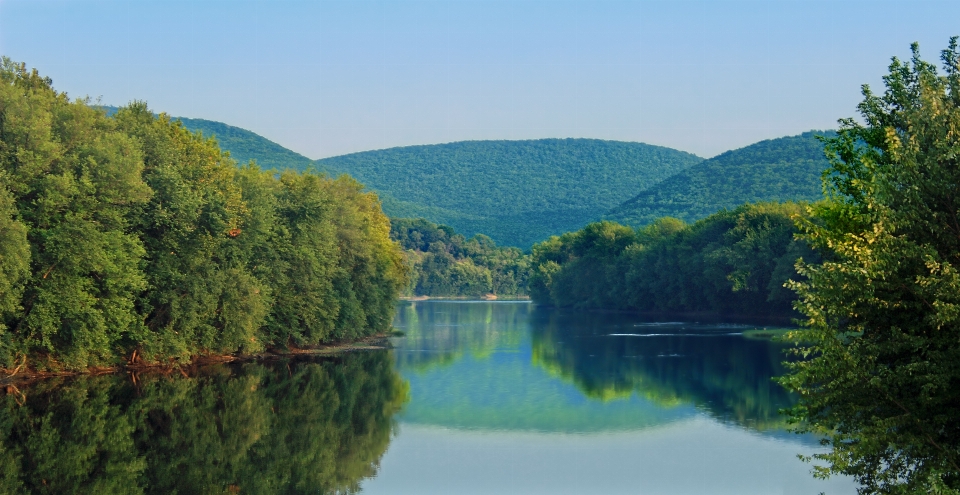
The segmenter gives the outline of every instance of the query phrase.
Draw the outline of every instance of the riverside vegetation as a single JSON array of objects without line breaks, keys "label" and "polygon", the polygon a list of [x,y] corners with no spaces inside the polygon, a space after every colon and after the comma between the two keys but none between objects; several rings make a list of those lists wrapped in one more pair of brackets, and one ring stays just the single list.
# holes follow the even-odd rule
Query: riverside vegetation
[{"label": "riverside vegetation", "polygon": [[[538,303],[575,308],[772,316],[805,315],[804,330],[787,334],[796,354],[779,382],[799,395],[789,413],[801,432],[817,432],[830,450],[811,457],[827,464],[814,468],[817,476],[850,475],[861,484],[861,493],[960,493],[960,444],[957,425],[960,301],[960,204],[957,196],[960,123],[960,51],[955,37],[942,55],[944,74],[920,58],[916,45],[911,62],[893,61],[881,97],[864,87],[863,124],[846,118],[837,134],[824,138],[830,166],[822,175],[828,197],[816,203],[764,202],[745,204],[698,219],[711,195],[692,197],[683,191],[731,163],[723,154],[697,173],[695,156],[675,185],[664,188],[687,220],[660,216],[649,206],[657,194],[642,193],[613,212],[647,225],[636,228],[602,220],[534,245],[528,256],[479,234],[470,239],[426,220],[386,220],[375,197],[347,176],[334,180],[310,173],[264,172],[252,164],[239,168],[215,143],[137,102],[111,116],[53,91],[49,81],[4,58],[0,101],[0,362],[5,367],[76,368],[140,358],[185,360],[196,354],[257,351],[270,346],[307,345],[386,329],[399,291],[473,295],[489,292],[528,294]],[[541,348],[537,358],[553,370],[578,354]],[[784,148],[803,150],[800,167],[817,165],[804,141]],[[753,170],[773,170],[771,158],[762,156]],[[460,182],[470,173],[466,169],[453,173]],[[612,392],[580,386],[603,396]]]},{"label": "riverside vegetation", "polygon": [[104,111],[55,91],[50,80],[4,57],[0,71],[0,367],[56,370],[114,365],[126,361],[185,361],[196,355],[258,352],[271,347],[306,346],[382,332],[389,327],[397,294],[406,283],[402,255],[389,237],[389,223],[374,194],[363,192],[361,184],[345,176],[334,180],[310,173],[266,172],[251,164],[240,167],[214,141],[188,131],[181,123],[151,113],[143,103],[134,103],[107,117]]},{"label": "riverside vegetation", "polygon": [[797,276],[793,265],[798,258],[817,259],[805,241],[795,239],[797,228],[794,219],[807,217],[804,205],[796,203],[762,203],[744,205],[732,210],[724,210],[690,225],[676,218],[662,218],[645,227],[637,229],[606,221],[591,224],[578,231],[555,237],[534,246],[531,258],[530,293],[534,301],[564,307],[629,310],[651,312],[694,312],[727,315],[792,316],[793,293],[783,287],[785,282]]},{"label": "riverside vegetation", "polygon": [[448,226],[435,224],[423,219],[391,219],[391,238],[399,242],[404,251],[409,273],[409,283],[404,292],[408,296],[457,296],[478,297],[492,294],[498,296],[526,296],[529,271],[529,258],[517,247],[498,247],[489,237],[479,234],[468,240]]}]

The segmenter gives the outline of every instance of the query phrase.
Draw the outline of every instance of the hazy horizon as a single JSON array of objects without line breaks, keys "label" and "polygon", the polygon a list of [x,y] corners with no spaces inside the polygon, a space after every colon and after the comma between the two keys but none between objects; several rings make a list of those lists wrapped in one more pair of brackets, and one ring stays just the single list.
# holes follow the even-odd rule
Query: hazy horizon
[{"label": "hazy horizon", "polygon": [[34,67],[72,97],[90,96],[112,106],[145,99],[153,110],[180,117],[208,119],[247,129],[312,159],[385,148],[472,140],[585,138],[640,142],[686,151],[706,158],[765,139],[836,127],[838,118],[855,116],[862,83],[879,89],[891,56],[908,57],[910,42],[919,41],[924,59],[933,60],[959,30],[953,22],[960,9],[954,2],[792,1],[767,2],[699,1],[425,1],[403,0],[315,2],[287,1],[42,1],[0,0],[0,53]]}]

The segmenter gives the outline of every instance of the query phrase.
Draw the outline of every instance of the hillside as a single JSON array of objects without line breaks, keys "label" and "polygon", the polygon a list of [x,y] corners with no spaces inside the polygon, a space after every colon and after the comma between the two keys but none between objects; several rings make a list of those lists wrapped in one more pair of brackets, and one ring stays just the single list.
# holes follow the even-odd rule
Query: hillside
[{"label": "hillside", "polygon": [[[200,131],[204,137],[214,137],[218,140],[220,148],[230,152],[231,157],[242,165],[253,159],[257,162],[261,169],[275,169],[280,171],[289,169],[303,171],[314,165],[312,160],[248,130],[223,123],[204,119],[193,119],[182,117],[172,117],[173,120],[180,120],[187,129],[195,132]],[[98,108],[102,109],[109,116],[114,115],[119,107],[99,104]]]},{"label": "hillside", "polygon": [[270,169],[283,170],[290,169],[302,171],[312,166],[312,160],[250,131],[222,123],[203,119],[192,119],[180,117],[175,117],[181,120],[186,128],[195,131],[200,131],[206,137],[215,136],[219,142],[221,149],[228,150],[232,158],[242,165],[253,158],[262,169]]},{"label": "hillside", "polygon": [[333,175],[348,173],[381,195],[385,212],[392,217],[420,217],[450,226],[467,236],[485,233],[499,244],[526,247],[551,235],[577,229],[597,218],[634,194],[700,162],[701,158],[685,152],[647,144],[586,139],[544,139],[519,141],[468,141],[436,145],[414,146],[364,152],[318,160],[315,167]]},{"label": "hillside", "polygon": [[730,209],[747,202],[815,200],[822,198],[821,174],[829,165],[823,153],[823,146],[815,135],[834,135],[834,131],[810,131],[799,135],[763,141],[707,159],[649,188],[608,212],[603,218],[632,226],[647,225],[659,217],[669,216],[692,222],[714,213],[723,208]]}]

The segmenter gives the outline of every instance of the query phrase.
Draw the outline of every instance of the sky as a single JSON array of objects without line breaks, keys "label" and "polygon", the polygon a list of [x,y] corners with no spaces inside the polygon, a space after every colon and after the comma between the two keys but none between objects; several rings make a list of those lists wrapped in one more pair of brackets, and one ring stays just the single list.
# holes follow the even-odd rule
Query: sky
[{"label": "sky", "polygon": [[96,1],[0,0],[0,53],[52,77],[56,90],[114,105],[145,99],[153,110],[178,116],[213,120],[248,129],[313,159],[372,149],[467,140],[581,137],[643,142],[675,148],[708,157],[762,140],[818,129],[835,128],[838,118],[855,116],[862,83],[879,90],[891,56],[908,58],[912,41],[919,41],[924,59],[936,61],[951,36],[960,34],[960,1],[726,1],[357,0],[341,1],[148,0]]}]

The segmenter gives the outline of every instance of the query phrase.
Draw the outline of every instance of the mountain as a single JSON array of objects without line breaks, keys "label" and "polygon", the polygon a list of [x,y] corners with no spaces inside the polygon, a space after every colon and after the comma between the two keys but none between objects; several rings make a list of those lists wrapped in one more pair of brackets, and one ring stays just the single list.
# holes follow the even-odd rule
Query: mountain
[{"label": "mountain", "polygon": [[543,139],[514,141],[467,141],[444,144],[403,147],[356,153],[315,161],[316,169],[335,175],[346,172],[381,195],[384,209],[390,217],[422,217],[434,222],[449,225],[468,237],[483,232],[501,245],[527,247],[552,235],[576,229],[596,219],[640,190],[644,190],[702,161],[698,156],[668,148],[638,143],[585,139]]},{"label": "mountain", "polygon": [[821,174],[829,165],[817,135],[834,136],[835,131],[810,131],[799,135],[762,141],[703,161],[659,183],[647,188],[634,197],[609,211],[603,218],[632,226],[642,226],[664,216],[676,217],[688,222],[703,218],[724,208],[729,209],[748,202],[799,200],[814,201],[822,198]]},{"label": "mountain", "polygon": [[184,126],[192,131],[200,131],[205,137],[214,136],[219,141],[221,149],[228,150],[232,158],[242,165],[252,159],[256,160],[261,169],[275,169],[279,171],[290,169],[302,171],[312,166],[312,160],[248,130],[215,121],[175,117],[183,122]]},{"label": "mountain", "polygon": [[[219,143],[221,149],[229,151],[232,158],[242,165],[253,159],[257,162],[261,169],[271,169],[282,170],[291,169],[301,171],[308,169],[314,164],[312,160],[248,130],[223,123],[204,119],[194,119],[182,117],[170,117],[174,120],[180,120],[187,129],[195,132],[200,131],[204,137],[215,137]],[[107,105],[98,106],[109,116],[117,112],[118,107]]]}]

